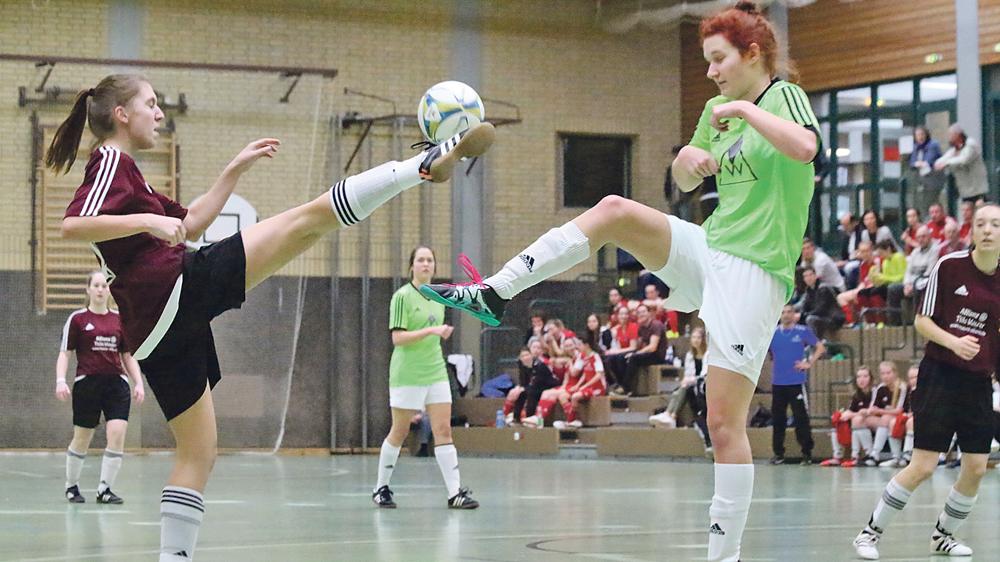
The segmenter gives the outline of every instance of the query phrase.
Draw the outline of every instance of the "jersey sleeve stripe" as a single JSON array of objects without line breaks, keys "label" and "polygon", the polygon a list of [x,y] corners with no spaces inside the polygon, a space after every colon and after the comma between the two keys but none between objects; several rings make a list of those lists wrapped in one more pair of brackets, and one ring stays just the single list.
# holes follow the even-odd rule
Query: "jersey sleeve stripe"
[{"label": "jersey sleeve stripe", "polygon": [[103,187],[100,193],[100,197],[96,202],[89,216],[97,216],[109,191],[114,179],[119,161],[121,152],[116,149],[111,149],[113,155],[113,159],[109,173],[106,174]]},{"label": "jersey sleeve stripe", "polygon": [[98,170],[93,183],[80,212],[80,216],[85,216],[94,198],[94,194],[98,191],[106,169],[108,164],[108,157],[106,148],[102,146],[98,149],[102,155],[101,163],[99,163]]},{"label": "jersey sleeve stripe", "polygon": [[80,314],[87,309],[81,309],[71,313],[66,322],[63,331],[61,340],[60,351],[68,351],[68,336],[70,327],[72,323],[74,317]]},{"label": "jersey sleeve stripe", "polygon": [[785,99],[786,104],[794,121],[799,124],[805,124],[804,120],[801,115],[798,108],[793,101],[790,96],[787,88],[780,90]]},{"label": "jersey sleeve stripe", "polygon": [[791,94],[801,112],[802,116],[806,122],[802,124],[815,126],[815,122],[812,118],[808,100],[804,96],[805,94],[800,90],[796,89],[792,89]]},{"label": "jersey sleeve stripe", "polygon": [[939,259],[932,269],[929,277],[928,284],[925,290],[925,298],[921,314],[928,317],[933,316],[938,290],[939,281],[938,277],[940,267],[946,260],[967,257],[969,254],[967,250],[950,253]]}]

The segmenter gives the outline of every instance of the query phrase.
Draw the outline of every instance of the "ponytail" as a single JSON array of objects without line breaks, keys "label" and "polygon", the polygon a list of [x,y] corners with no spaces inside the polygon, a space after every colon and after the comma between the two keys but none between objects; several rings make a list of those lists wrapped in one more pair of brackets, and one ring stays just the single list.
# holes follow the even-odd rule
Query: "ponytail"
[{"label": "ponytail", "polygon": [[89,98],[94,95],[94,89],[89,89],[78,93],[69,117],[60,125],[47,152],[45,160],[46,167],[50,168],[57,174],[61,172],[68,173],[75,161],[88,115]]}]

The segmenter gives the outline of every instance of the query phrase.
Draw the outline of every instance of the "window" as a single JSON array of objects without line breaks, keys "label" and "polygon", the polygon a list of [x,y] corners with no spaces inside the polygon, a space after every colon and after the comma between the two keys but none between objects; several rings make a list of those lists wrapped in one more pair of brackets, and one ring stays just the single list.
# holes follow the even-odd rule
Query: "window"
[{"label": "window", "polygon": [[625,136],[606,136],[561,133],[560,138],[563,199],[563,207],[591,207],[608,195],[617,195],[628,197],[631,191],[631,158],[632,138]]}]

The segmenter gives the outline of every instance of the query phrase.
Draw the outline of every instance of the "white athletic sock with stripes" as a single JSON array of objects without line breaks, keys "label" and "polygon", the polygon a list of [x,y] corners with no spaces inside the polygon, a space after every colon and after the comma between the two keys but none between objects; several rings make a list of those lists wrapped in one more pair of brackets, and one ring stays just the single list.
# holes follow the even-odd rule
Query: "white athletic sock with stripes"
[{"label": "white athletic sock with stripes", "polygon": [[912,491],[905,488],[901,485],[893,478],[886,486],[865,530],[871,534],[881,535],[887,527],[896,514],[903,510],[911,495]]},{"label": "white athletic sock with stripes", "polygon": [[955,533],[968,516],[975,504],[978,496],[969,497],[960,493],[953,487],[950,491],[943,510],[939,517],[936,532],[954,535]]},{"label": "white athletic sock with stripes", "polygon": [[575,223],[569,222],[559,227],[549,230],[515,257],[509,261],[494,275],[484,280],[484,284],[492,288],[502,299],[509,300],[526,289],[567,270],[589,258],[591,252],[588,238]]},{"label": "white athletic sock with stripes", "polygon": [[376,491],[383,486],[387,486],[390,482],[391,477],[401,449],[401,447],[392,446],[387,439],[382,442],[379,459],[378,476],[377,484],[374,491]]},{"label": "white athletic sock with stripes", "polygon": [[708,547],[708,560],[720,562],[738,562],[740,555],[740,547],[743,531],[746,523],[753,490],[754,464],[714,464],[715,491],[710,508],[710,525]]},{"label": "white athletic sock with stripes", "polygon": [[907,432],[906,435],[903,446],[903,451],[907,453],[912,453],[913,449],[913,442],[914,436],[913,432]]},{"label": "white athletic sock with stripes", "polygon": [[436,446],[434,450],[435,457],[446,486],[449,499],[458,494],[460,487],[460,475],[458,461],[457,451],[454,445],[450,443],[444,445]]},{"label": "white athletic sock with stripes", "polygon": [[102,493],[107,489],[113,487],[122,463],[123,455],[123,451],[113,451],[109,449],[105,449],[103,459],[99,486],[98,487],[98,494]]},{"label": "white athletic sock with stripes", "polygon": [[333,211],[341,225],[345,227],[353,225],[365,219],[379,207],[403,191],[420,183],[419,166],[427,154],[422,153],[402,162],[394,161],[387,162],[361,173],[337,182],[330,190],[330,200]]},{"label": "white athletic sock with stripes", "polygon": [[79,453],[68,447],[66,459],[66,489],[78,485],[84,462],[86,457],[86,453]]},{"label": "white athletic sock with stripes", "polygon": [[195,490],[177,486],[168,486],[163,489],[161,500],[161,533],[160,562],[171,562],[192,560],[199,530],[204,514],[204,502],[202,494]]},{"label": "white athletic sock with stripes", "polygon": [[887,427],[879,427],[876,429],[874,441],[871,451],[868,453],[876,460],[880,460],[883,449],[889,436],[889,432]]}]

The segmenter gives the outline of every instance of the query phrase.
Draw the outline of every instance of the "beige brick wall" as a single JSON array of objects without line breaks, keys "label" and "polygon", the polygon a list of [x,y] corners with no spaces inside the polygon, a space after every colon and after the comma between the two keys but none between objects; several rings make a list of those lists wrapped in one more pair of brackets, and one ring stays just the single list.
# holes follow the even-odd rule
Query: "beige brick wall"
[{"label": "beige brick wall", "polygon": [[[424,88],[449,77],[450,2],[228,1],[215,2],[169,1],[145,3],[142,59],[338,68],[340,75],[332,81],[303,77],[288,104],[277,103],[289,84],[275,75],[154,69],[145,73],[157,89],[171,98],[184,91],[191,109],[175,119],[181,151],[181,200],[186,203],[207,189],[223,166],[245,143],[260,136],[276,136],[284,142],[280,157],[254,167],[237,188],[266,218],[324,191],[329,114],[338,112],[389,113],[387,104],[343,95],[345,86],[396,100],[401,113],[412,112]],[[634,134],[633,194],[637,200],[662,207],[662,175],[670,145],[679,140],[678,36],[675,31],[607,35],[594,26],[593,2],[573,0],[483,2],[482,95],[519,104],[524,123],[501,129],[498,145],[489,157],[490,184],[494,190],[494,267],[549,228],[573,217],[579,210],[560,208],[556,171],[557,132]],[[5,133],[0,153],[0,268],[24,270],[30,266],[29,109],[16,107],[16,86],[37,84],[37,72],[30,63],[0,63],[0,126]],[[95,1],[6,1],[0,28],[0,52],[107,57],[107,4]],[[371,274],[389,277],[392,252],[405,256],[419,237],[417,189],[402,197],[402,241],[390,240],[392,208],[381,209],[370,220]],[[442,265],[450,264],[450,194],[447,185],[430,188],[435,205],[432,240]],[[111,68],[58,65],[49,85],[89,87]],[[329,244],[322,243],[281,271],[285,274],[328,275]],[[355,228],[340,234],[340,273],[356,275],[365,229]],[[391,157],[388,128],[374,130],[370,162],[378,163]],[[345,162],[358,137],[357,128],[344,134],[340,159]],[[43,119],[53,123],[64,116],[69,107],[42,111]],[[565,280],[594,267],[589,263],[563,276]],[[359,172],[366,150],[362,150],[351,171]],[[407,131],[406,144],[418,139],[416,131]],[[488,104],[488,114],[507,113]]]}]

